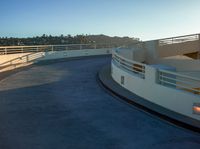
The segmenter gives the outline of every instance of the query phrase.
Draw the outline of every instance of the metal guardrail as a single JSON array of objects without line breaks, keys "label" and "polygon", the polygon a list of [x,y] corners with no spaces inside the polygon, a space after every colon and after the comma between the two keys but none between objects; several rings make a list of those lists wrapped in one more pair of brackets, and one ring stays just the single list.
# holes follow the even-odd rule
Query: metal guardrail
[{"label": "metal guardrail", "polygon": [[180,43],[192,41],[200,40],[200,34],[191,34],[193,35],[180,36],[169,38],[159,39],[158,42],[159,46],[162,46],[172,44]]},{"label": "metal guardrail", "polygon": [[199,94],[200,96],[200,80],[199,78],[195,78],[190,76],[184,75],[177,73],[169,71],[163,70],[158,70],[158,83],[162,85],[171,87],[179,89],[186,91],[191,92],[195,94]]},{"label": "metal guardrail", "polygon": [[38,52],[56,51],[73,50],[91,49],[110,48],[113,48],[117,46],[113,44],[69,44],[67,45],[46,45],[30,46],[6,46],[0,47],[0,55],[11,54],[23,53]]},{"label": "metal guardrail", "polygon": [[118,65],[118,66],[122,67],[127,70],[132,72],[133,73],[137,75],[141,78],[145,79],[145,64],[144,64],[130,60],[123,57],[118,54],[116,53],[118,52],[113,52],[112,57],[113,61],[115,61]]}]

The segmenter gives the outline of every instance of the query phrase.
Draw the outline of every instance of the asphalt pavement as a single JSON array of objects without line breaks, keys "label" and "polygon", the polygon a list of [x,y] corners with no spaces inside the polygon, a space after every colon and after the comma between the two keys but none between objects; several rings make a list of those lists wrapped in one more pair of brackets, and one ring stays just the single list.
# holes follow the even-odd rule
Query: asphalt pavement
[{"label": "asphalt pavement", "polygon": [[111,95],[100,86],[96,78],[98,70],[104,66],[110,64],[111,58],[107,56],[91,57],[80,59],[70,60],[63,62],[38,65],[34,66],[11,75],[0,81],[0,149],[151,149],[200,149],[200,135],[196,133],[172,125],[138,109],[132,105],[130,105]]}]

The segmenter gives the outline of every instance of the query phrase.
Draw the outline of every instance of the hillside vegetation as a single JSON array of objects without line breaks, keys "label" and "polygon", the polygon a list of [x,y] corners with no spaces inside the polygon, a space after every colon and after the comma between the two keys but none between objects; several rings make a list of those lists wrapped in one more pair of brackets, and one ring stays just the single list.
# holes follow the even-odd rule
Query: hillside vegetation
[{"label": "hillside vegetation", "polygon": [[133,44],[139,41],[139,38],[121,37],[112,37],[104,35],[79,35],[73,36],[69,35],[65,36],[63,35],[59,36],[55,36],[47,35],[43,34],[45,35],[35,37],[27,38],[10,38],[4,37],[0,38],[0,46],[11,46],[30,45],[51,45],[70,44],[88,44],[92,43],[101,44],[111,44],[122,45]]}]

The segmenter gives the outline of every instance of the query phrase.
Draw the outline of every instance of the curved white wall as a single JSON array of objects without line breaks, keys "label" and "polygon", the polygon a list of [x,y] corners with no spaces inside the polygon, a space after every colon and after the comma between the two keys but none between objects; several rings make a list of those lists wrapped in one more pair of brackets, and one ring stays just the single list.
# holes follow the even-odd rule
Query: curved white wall
[{"label": "curved white wall", "polygon": [[[152,67],[148,66],[145,67],[145,79],[143,79],[133,75],[132,73],[124,69],[119,66],[113,61],[112,62],[112,77],[117,83],[125,88],[130,91],[139,96],[146,99],[151,102],[160,105],[160,106],[168,109],[181,114],[191,117],[195,119],[200,120],[200,115],[193,114],[193,104],[196,103],[200,103],[200,97],[197,95],[191,93],[176,89],[164,86],[161,85],[156,83],[156,69]],[[124,83],[122,86],[121,82],[121,76],[124,76]]]},{"label": "curved white wall", "polygon": [[50,60],[55,59],[68,58],[75,57],[88,56],[103,55],[111,54],[112,53],[112,49],[109,49],[106,48],[102,49],[89,49],[77,50],[73,50],[57,51],[51,51],[44,53],[45,56],[41,59],[39,60]]}]

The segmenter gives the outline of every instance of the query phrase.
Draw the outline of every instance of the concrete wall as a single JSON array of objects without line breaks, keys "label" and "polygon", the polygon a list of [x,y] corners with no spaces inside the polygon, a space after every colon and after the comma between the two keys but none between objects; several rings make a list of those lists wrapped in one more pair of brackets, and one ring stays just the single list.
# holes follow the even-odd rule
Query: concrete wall
[{"label": "concrete wall", "polygon": [[47,52],[43,55],[46,55],[41,59],[39,60],[49,60],[56,59],[75,57],[87,56],[102,55],[111,54],[112,52],[112,50],[110,49],[85,49],[83,50],[73,50],[59,51],[59,52],[57,51]]},{"label": "concrete wall", "polygon": [[[194,102],[195,103],[200,103],[200,99],[199,96],[191,93],[176,89],[164,86],[161,85],[156,83],[156,69],[148,66],[146,68],[145,79],[140,78],[131,74],[130,72],[123,69],[112,63],[112,76],[115,81],[120,85],[139,96],[144,98],[150,101],[151,102],[159,105],[175,112],[191,117],[195,119],[200,120],[200,115],[197,115],[193,114],[193,110],[192,110]],[[121,84],[121,76],[124,76],[124,85]]]},{"label": "concrete wall", "polygon": [[159,57],[166,57],[178,55],[184,55],[182,54],[192,53],[200,51],[200,49],[199,40],[195,41],[192,41],[180,43],[170,44],[165,45],[161,46],[158,46],[157,49]]},{"label": "concrete wall", "polygon": [[147,63],[153,63],[155,59],[158,59],[157,45],[157,41],[148,41],[146,42],[145,43],[146,57],[147,58],[145,58]]},{"label": "concrete wall", "polygon": [[[88,56],[101,55],[105,55],[113,53],[111,49],[86,49],[84,50],[74,50],[58,51],[44,52],[32,53],[30,56],[30,53],[22,53],[18,54],[2,55],[0,57],[0,72],[6,71],[33,64],[34,63],[40,61],[57,59],[75,57]],[[18,58],[20,59],[15,60],[13,60],[17,58]],[[5,64],[1,64],[4,63],[7,62],[9,62]],[[24,56],[23,58],[19,58],[19,57],[21,57]]]}]

